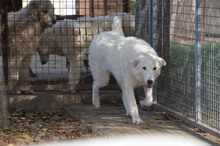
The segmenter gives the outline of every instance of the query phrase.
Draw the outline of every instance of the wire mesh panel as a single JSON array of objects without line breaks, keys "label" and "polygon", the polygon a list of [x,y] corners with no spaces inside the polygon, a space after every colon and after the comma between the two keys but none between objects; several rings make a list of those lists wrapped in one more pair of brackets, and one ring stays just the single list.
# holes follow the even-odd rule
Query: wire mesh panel
[{"label": "wire mesh panel", "polygon": [[[158,42],[157,46],[158,53],[166,59],[168,65],[163,71],[163,73],[158,82],[158,87],[157,89],[158,97],[162,96],[164,98],[158,98],[158,102],[172,109],[192,118],[195,117],[194,101],[195,95],[194,96],[195,74],[195,68],[194,70],[195,63],[194,59],[195,53],[195,27],[194,29],[195,21],[195,13],[195,4],[194,6],[186,1],[185,1],[181,3],[176,3],[168,5],[170,3],[159,3],[158,6],[161,9],[157,9],[160,17],[157,18],[162,20],[158,22],[158,26],[162,31],[158,32],[159,34]],[[169,31],[164,32],[164,30],[170,28]],[[165,21],[169,21],[165,27]],[[169,13],[170,11],[170,15],[165,15],[165,13]],[[163,38],[165,34],[168,38]],[[163,10],[167,9],[165,12],[159,10]]]},{"label": "wire mesh panel", "polygon": [[0,125],[2,125],[7,123],[8,113],[8,103],[5,87],[5,82],[4,78],[3,65],[2,56],[0,56]]},{"label": "wire mesh panel", "polygon": [[3,40],[6,50],[3,54],[7,56],[4,60],[8,84],[8,90],[13,91],[12,93],[32,93],[33,90],[61,90],[73,93],[76,89],[86,89],[91,88],[91,82],[92,80],[88,64],[88,49],[93,36],[101,32],[111,30],[111,23],[114,16],[119,15],[122,19],[124,34],[127,36],[133,36],[135,33],[135,20],[134,13],[131,7],[134,1],[126,0],[53,0],[23,0],[21,8],[15,12],[8,13],[6,22],[8,26],[5,28],[8,39]]},{"label": "wire mesh panel", "polygon": [[204,3],[203,2],[202,28],[202,41],[201,52],[202,57],[201,80],[201,122],[219,131],[220,131],[220,47],[219,49],[220,43],[219,44],[220,36],[220,24],[219,26],[220,19],[219,14],[220,2],[215,0],[212,0],[212,1]]},{"label": "wire mesh panel", "polygon": [[7,68],[8,58],[8,52],[7,54],[8,45],[7,40],[8,42],[8,38],[7,31],[8,33],[7,24],[7,12],[12,11],[16,11],[20,9],[21,7],[21,2],[20,0],[16,1],[13,1],[1,0],[0,5],[0,126],[6,124],[7,124],[8,114],[8,101],[5,86],[6,88],[5,79],[5,72],[7,78],[7,72],[8,72]]},{"label": "wire mesh panel", "polygon": [[[141,33],[136,33],[138,37],[140,37],[148,41],[153,46],[160,56],[166,60],[167,66],[162,69],[162,73],[157,80],[154,96],[157,103],[155,107],[168,111],[174,115],[179,117],[218,136],[219,136],[220,126],[220,85],[219,81],[220,77],[220,65],[219,33],[219,14],[220,2],[216,0],[206,1],[199,0],[195,1],[185,0],[180,1],[174,0],[154,1],[148,0],[142,8],[138,10],[140,15],[144,11],[143,7],[145,7],[145,12],[141,15],[139,19],[147,19],[147,22],[142,22],[138,21],[138,26],[142,26],[147,30],[144,35]],[[141,32],[142,28],[135,27],[139,29],[135,32]],[[140,4],[144,2],[139,0]]]}]

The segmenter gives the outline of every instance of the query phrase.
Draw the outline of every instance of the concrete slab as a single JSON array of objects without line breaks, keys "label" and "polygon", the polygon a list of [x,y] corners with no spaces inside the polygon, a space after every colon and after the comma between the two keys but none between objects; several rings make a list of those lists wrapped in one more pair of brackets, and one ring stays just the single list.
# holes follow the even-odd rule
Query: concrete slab
[{"label": "concrete slab", "polygon": [[[215,139],[209,139],[194,131],[192,127],[188,127],[182,122],[180,122],[171,117],[169,118],[165,115],[158,111],[149,111],[139,110],[141,117],[145,123],[141,125],[133,125],[132,122],[131,117],[127,117],[125,114],[125,110],[123,105],[101,105],[101,109],[96,109],[91,105],[75,105],[65,108],[69,113],[73,115],[81,115],[86,123],[93,125],[97,130],[100,137],[117,137],[131,135],[148,135],[149,137],[154,136],[158,136],[159,141],[161,136],[174,137],[172,138],[179,137],[186,138],[201,142],[208,146],[216,146],[219,144],[215,143]],[[185,142],[187,146],[187,141],[185,141]]]}]

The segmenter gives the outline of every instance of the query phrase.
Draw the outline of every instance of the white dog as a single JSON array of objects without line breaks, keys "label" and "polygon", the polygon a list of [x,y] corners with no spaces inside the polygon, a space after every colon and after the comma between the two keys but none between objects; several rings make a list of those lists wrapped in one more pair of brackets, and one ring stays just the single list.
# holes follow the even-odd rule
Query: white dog
[{"label": "white dog", "polygon": [[161,67],[166,65],[165,60],[159,57],[153,48],[147,43],[143,40],[132,37],[124,37],[121,32],[121,23],[119,18],[115,16],[113,23],[113,31],[100,33],[100,34],[95,36],[91,43],[89,55],[89,63],[92,74],[94,80],[93,85],[92,101],[94,106],[97,108],[100,108],[99,89],[105,86],[109,83],[110,74],[113,74],[122,90],[122,99],[128,116],[132,116],[133,124],[139,124],[143,122],[139,116],[138,109],[135,99],[134,92],[134,88],[141,86],[143,86],[146,98],[139,103],[143,106],[151,106],[153,103],[152,89],[156,78],[157,78],[161,71]]},{"label": "white dog", "polygon": [[[50,54],[65,56],[67,57],[70,63],[69,78],[69,84],[78,84],[80,76],[80,69],[83,63],[83,60],[87,59],[88,49],[92,40],[93,36],[101,32],[106,31],[110,31],[112,22],[113,16],[118,15],[122,18],[123,27],[125,30],[126,35],[134,35],[135,23],[134,19],[134,15],[123,13],[119,14],[115,14],[106,16],[90,17],[83,17],[76,20],[68,20],[57,21],[53,28],[49,28],[45,30],[38,45],[37,51],[40,56],[42,65],[43,64],[47,63]],[[75,91],[70,91],[73,92]]]}]

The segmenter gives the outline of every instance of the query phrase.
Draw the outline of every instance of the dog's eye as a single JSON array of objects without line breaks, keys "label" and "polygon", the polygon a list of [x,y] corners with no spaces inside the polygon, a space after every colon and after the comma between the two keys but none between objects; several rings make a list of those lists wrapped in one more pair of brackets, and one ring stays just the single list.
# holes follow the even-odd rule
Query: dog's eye
[{"label": "dog's eye", "polygon": [[48,13],[48,11],[47,10],[43,10],[43,13]]},{"label": "dog's eye", "polygon": [[146,70],[146,67],[142,67],[143,70]]},{"label": "dog's eye", "polygon": [[156,70],[158,68],[154,67],[153,70]]}]

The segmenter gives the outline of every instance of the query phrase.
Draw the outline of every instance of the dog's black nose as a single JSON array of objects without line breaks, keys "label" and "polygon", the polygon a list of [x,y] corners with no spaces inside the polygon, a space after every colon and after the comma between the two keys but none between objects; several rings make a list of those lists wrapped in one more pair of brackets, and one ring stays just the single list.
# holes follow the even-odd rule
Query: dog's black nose
[{"label": "dog's black nose", "polygon": [[151,80],[147,80],[147,82],[149,85],[153,84],[153,81]]}]

